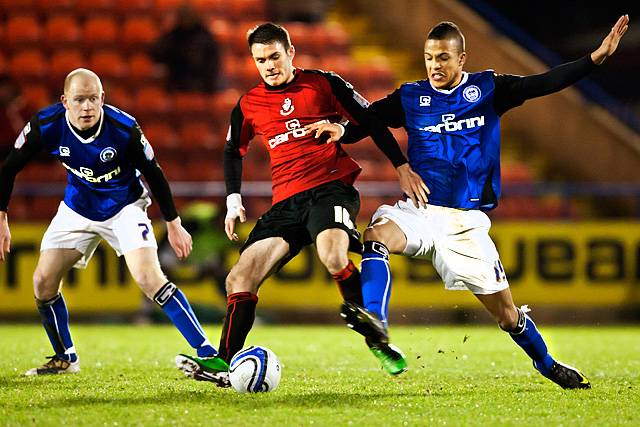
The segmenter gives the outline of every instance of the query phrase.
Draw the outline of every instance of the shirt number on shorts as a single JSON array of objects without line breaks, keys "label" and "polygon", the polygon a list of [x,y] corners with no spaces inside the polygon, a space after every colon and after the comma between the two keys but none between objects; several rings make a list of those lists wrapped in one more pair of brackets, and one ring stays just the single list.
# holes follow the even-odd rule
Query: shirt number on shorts
[{"label": "shirt number on shorts", "polygon": [[347,209],[341,206],[334,206],[335,222],[343,224],[348,228],[350,229],[354,229],[354,225],[350,218],[349,211],[348,213]]},{"label": "shirt number on shorts", "polygon": [[496,277],[496,281],[499,283],[505,281],[506,281],[506,274],[500,260],[496,260],[494,265],[494,269]]},{"label": "shirt number on shorts", "polygon": [[141,233],[143,240],[147,241],[148,239],[147,234],[148,236],[149,230],[149,228],[147,224],[143,223],[139,223],[138,226],[142,228],[142,232]]}]

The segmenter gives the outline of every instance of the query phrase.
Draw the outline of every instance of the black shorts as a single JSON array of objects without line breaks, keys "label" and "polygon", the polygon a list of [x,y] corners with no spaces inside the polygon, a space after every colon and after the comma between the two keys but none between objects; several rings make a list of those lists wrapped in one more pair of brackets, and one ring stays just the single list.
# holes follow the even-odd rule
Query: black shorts
[{"label": "black shorts", "polygon": [[281,267],[298,254],[302,248],[313,243],[319,233],[327,229],[337,228],[346,231],[349,236],[350,242],[349,250],[361,253],[360,234],[357,230],[355,220],[360,208],[359,192],[352,186],[341,181],[333,181],[294,195],[273,205],[270,210],[260,217],[240,251],[241,252],[255,242],[271,237],[282,237],[289,245],[289,253],[280,265]]}]

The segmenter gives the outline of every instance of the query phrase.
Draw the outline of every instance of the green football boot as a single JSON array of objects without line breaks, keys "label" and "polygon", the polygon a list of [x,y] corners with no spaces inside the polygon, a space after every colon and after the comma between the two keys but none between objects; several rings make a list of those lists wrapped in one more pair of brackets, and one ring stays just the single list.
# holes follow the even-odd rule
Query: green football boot
[{"label": "green football boot", "polygon": [[225,360],[217,356],[204,358],[192,356],[184,354],[178,354],[175,360],[177,368],[182,371],[185,375],[198,381],[209,381],[214,383],[219,387],[230,387],[229,376],[229,367]]},{"label": "green football boot", "polygon": [[397,347],[391,344],[380,343],[376,344],[370,342],[366,339],[366,343],[372,353],[381,363],[384,370],[391,375],[397,376],[408,370],[406,358],[402,351]]}]

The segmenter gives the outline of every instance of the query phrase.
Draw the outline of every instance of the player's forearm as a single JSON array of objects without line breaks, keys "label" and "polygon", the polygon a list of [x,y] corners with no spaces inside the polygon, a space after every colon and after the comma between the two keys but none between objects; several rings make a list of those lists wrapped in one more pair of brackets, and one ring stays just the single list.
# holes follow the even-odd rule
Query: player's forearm
[{"label": "player's forearm", "polygon": [[522,99],[528,99],[547,95],[561,90],[573,84],[590,73],[596,67],[589,54],[577,60],[557,66],[546,72],[541,74],[524,77],[521,82],[517,90],[521,92],[519,95]]},{"label": "player's forearm", "polygon": [[235,193],[240,193],[242,177],[242,158],[232,146],[228,142],[225,146],[223,154],[223,159],[224,177],[227,195]]},{"label": "player's forearm", "polygon": [[386,127],[372,123],[370,131],[371,136],[378,149],[383,152],[383,153],[396,168],[408,162],[396,140],[391,133]]},{"label": "player's forearm", "polygon": [[15,177],[17,172],[11,169],[6,162],[0,166],[0,210],[6,214],[8,207],[9,202],[15,181]]},{"label": "player's forearm", "polygon": [[162,214],[165,221],[170,222],[174,220],[178,217],[177,211],[174,203],[172,194],[167,180],[158,164],[154,160],[154,164],[150,166],[143,171],[142,172],[154,198],[156,199]]}]

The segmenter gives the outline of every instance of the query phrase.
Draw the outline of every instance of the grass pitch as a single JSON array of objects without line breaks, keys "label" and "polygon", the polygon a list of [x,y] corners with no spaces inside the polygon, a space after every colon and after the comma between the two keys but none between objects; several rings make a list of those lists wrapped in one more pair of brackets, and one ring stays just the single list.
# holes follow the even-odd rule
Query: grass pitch
[{"label": "grass pitch", "polygon": [[[81,360],[81,374],[50,377],[22,377],[23,371],[44,362],[43,356],[52,354],[44,332],[40,326],[0,325],[0,425],[15,426],[35,425],[39,426],[206,425],[312,425],[316,426],[477,425],[640,425],[640,327],[543,327],[542,332],[556,357],[583,370],[593,384],[592,390],[564,391],[535,372],[528,358],[507,336],[495,327],[460,326],[456,327],[392,327],[392,339],[409,355],[410,371],[395,379],[382,372],[358,335],[340,326],[255,326],[247,343],[268,346],[279,356],[283,369],[282,383],[274,393],[241,396],[230,389],[218,389],[210,383],[191,381],[173,366],[175,353],[191,350],[171,326],[101,326],[72,325],[72,332]],[[214,341],[219,336],[219,326],[205,328]]]}]

